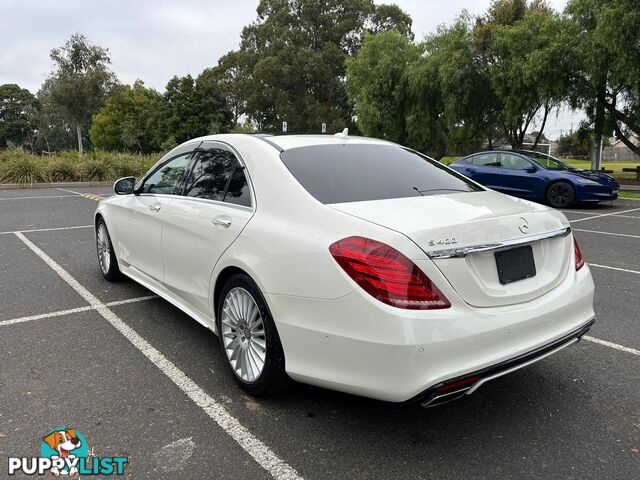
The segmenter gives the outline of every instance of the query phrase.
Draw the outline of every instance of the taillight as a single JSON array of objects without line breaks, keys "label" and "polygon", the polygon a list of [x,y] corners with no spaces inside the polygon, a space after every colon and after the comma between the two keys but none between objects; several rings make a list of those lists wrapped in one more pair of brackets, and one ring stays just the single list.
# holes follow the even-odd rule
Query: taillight
[{"label": "taillight", "polygon": [[399,308],[421,310],[449,308],[451,306],[448,300],[423,272],[408,258],[392,247],[383,243],[363,237],[353,236],[341,240],[332,244],[329,248],[330,253],[347,274],[364,290],[377,299],[389,305]]},{"label": "taillight", "polygon": [[580,270],[584,265],[585,261],[581,251],[575,237],[574,238],[574,249],[575,263],[575,267],[576,271]]}]

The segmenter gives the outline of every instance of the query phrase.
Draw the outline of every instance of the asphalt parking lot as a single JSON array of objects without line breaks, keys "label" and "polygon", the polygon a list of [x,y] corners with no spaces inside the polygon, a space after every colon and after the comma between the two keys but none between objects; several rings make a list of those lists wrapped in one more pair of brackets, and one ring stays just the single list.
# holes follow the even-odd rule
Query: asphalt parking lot
[{"label": "asphalt parking lot", "polygon": [[415,405],[388,404],[301,385],[278,397],[258,401],[241,393],[227,372],[215,336],[177,309],[129,280],[115,285],[103,280],[96,260],[92,222],[97,199],[111,194],[111,188],[81,187],[70,189],[0,190],[0,477],[7,478],[7,456],[37,456],[42,437],[49,429],[66,424],[80,430],[97,456],[125,455],[130,460],[125,477],[131,479],[288,479],[415,479],[506,478],[529,479],[640,479],[640,201],[618,200],[612,204],[566,211],[596,283],[596,324],[586,340],[532,366],[489,383],[466,399],[427,410]]}]

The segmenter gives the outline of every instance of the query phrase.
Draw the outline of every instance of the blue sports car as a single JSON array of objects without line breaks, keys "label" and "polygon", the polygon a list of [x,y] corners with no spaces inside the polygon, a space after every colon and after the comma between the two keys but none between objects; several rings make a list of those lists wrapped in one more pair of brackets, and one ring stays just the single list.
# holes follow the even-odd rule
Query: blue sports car
[{"label": "blue sports car", "polygon": [[517,150],[518,151],[487,151],[473,154],[457,160],[448,166],[485,186],[500,192],[529,200],[545,202],[556,208],[570,207],[577,202],[598,202],[618,198],[619,183],[609,175],[599,172],[574,168],[551,156],[537,152]]}]

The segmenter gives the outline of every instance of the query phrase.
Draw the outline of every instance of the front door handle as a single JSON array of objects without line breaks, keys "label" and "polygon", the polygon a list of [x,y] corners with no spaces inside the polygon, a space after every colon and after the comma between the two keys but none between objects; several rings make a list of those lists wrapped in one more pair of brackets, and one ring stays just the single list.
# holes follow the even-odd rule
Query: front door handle
[{"label": "front door handle", "polygon": [[162,204],[158,202],[152,204],[147,208],[153,212],[158,212],[161,210],[162,206]]},{"label": "front door handle", "polygon": [[212,219],[212,223],[217,226],[219,226],[223,228],[227,228],[231,226],[232,222],[232,218],[226,215],[220,215],[218,216],[217,216]]}]

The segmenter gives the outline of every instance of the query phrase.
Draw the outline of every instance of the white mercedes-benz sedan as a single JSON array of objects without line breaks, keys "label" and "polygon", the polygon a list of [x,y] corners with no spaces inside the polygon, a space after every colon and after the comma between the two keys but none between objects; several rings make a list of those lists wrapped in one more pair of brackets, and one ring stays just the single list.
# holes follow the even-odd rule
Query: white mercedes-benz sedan
[{"label": "white mercedes-benz sedan", "polygon": [[485,382],[531,364],[578,341],[594,323],[592,278],[565,216],[557,210],[491,191],[415,151],[381,140],[343,135],[329,136],[214,135],[187,141],[164,156],[142,179],[124,178],[114,184],[116,195],[101,202],[94,217],[99,265],[107,280],[115,280],[123,274],[163,297],[218,335],[223,356],[239,385],[249,394],[264,395],[282,390],[292,380],[392,402],[417,401],[428,407],[472,393]]}]

